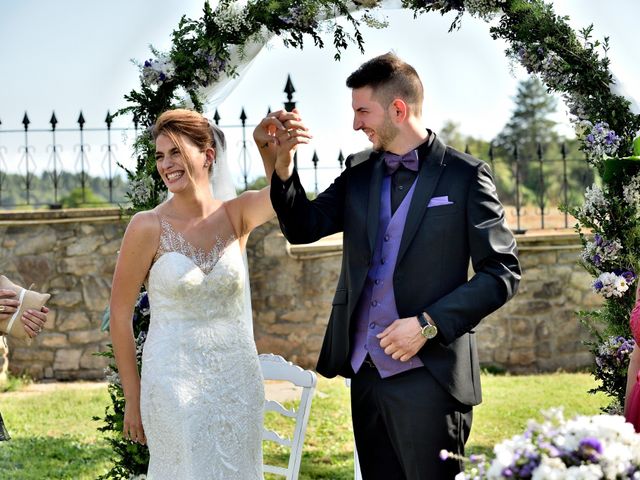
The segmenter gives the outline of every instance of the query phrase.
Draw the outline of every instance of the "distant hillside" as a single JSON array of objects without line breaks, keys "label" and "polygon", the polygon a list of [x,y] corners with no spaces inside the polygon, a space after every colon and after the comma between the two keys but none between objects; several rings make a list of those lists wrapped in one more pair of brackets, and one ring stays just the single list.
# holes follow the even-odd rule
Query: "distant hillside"
[{"label": "distant hillside", "polygon": [[[41,174],[31,177],[28,186],[24,175],[0,173],[0,208],[5,209],[28,208],[29,205],[38,208],[46,207],[53,204],[57,204],[68,207],[83,205],[84,206],[103,206],[110,203],[117,204],[126,202],[125,193],[127,189],[126,179],[116,175],[111,181],[111,196],[110,192],[109,179],[84,175],[84,196],[82,186],[82,175],[78,173],[59,172],[54,182],[53,172],[46,171]],[[57,189],[53,186],[57,183]]]}]

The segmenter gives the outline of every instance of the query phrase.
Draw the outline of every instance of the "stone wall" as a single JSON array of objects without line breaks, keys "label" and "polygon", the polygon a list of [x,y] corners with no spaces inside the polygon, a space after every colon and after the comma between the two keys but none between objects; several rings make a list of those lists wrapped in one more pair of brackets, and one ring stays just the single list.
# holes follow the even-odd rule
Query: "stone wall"
[{"label": "stone wall", "polygon": [[26,373],[37,379],[88,379],[103,378],[106,359],[96,356],[95,352],[104,351],[109,340],[109,334],[100,330],[104,310],[108,303],[111,283],[117,253],[125,225],[121,220],[117,209],[92,210],[38,211],[0,214],[0,272],[25,287],[35,283],[35,289],[51,293],[52,297],[48,304],[51,310],[45,330],[28,346],[9,340],[9,367],[15,372]]},{"label": "stone wall", "polygon": [[[11,371],[25,372],[36,378],[72,379],[102,378],[106,360],[93,354],[105,350],[109,335],[100,329],[104,310],[108,303],[111,283],[117,252],[125,226],[117,209],[44,212],[0,213],[0,272],[22,285],[36,284],[36,288],[52,294],[50,319],[46,328],[30,346],[10,343],[9,358]],[[593,360],[582,342],[589,337],[576,318],[575,311],[598,305],[598,298],[590,290],[591,277],[575,264],[581,246],[575,233],[565,233],[520,236],[518,240],[524,272],[518,295],[504,307],[483,321],[477,329],[481,363],[514,372],[573,370],[589,366]],[[260,351],[277,353],[305,367],[313,367],[320,348],[341,263],[341,238],[336,236],[308,246],[289,246],[273,220],[256,231],[250,237],[248,248],[250,266],[256,342]],[[0,361],[0,376],[7,362]]]}]

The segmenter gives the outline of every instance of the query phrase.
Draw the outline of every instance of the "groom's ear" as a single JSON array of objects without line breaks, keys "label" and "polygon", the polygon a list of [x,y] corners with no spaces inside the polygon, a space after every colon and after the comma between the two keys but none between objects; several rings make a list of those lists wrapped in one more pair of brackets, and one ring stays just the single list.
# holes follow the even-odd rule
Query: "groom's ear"
[{"label": "groom's ear", "polygon": [[408,114],[408,106],[406,102],[399,98],[395,98],[391,103],[389,107],[389,112],[390,116],[395,123],[401,123],[407,118]]}]

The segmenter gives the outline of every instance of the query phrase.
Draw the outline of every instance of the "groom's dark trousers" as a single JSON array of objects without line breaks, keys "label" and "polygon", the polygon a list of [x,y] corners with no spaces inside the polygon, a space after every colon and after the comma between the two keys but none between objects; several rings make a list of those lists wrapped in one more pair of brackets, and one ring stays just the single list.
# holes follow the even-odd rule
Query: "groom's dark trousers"
[{"label": "groom's dark trousers", "polygon": [[[501,306],[515,294],[520,277],[515,239],[504,221],[504,210],[498,199],[491,175],[485,163],[448,147],[436,139],[417,148],[420,166],[416,176],[391,278],[398,318],[408,318],[425,311],[438,326],[438,335],[426,343],[416,356],[423,365],[400,373],[382,376],[369,357],[355,372],[352,362],[361,346],[353,343],[363,315],[357,313],[359,302],[367,296],[365,289],[377,250],[376,241],[381,220],[381,191],[386,172],[381,153],[369,151],[350,156],[345,171],[313,201],[308,200],[296,172],[285,183],[274,174],[271,185],[271,198],[285,236],[292,243],[309,243],[336,232],[343,232],[342,269],[332,304],[332,310],[316,370],[329,378],[338,375],[352,378],[352,411],[355,437],[364,480],[451,480],[460,468],[459,462],[439,460],[441,448],[461,454],[471,425],[471,407],[481,402],[480,373],[473,328],[487,315]],[[474,274],[468,277],[470,261]]]}]

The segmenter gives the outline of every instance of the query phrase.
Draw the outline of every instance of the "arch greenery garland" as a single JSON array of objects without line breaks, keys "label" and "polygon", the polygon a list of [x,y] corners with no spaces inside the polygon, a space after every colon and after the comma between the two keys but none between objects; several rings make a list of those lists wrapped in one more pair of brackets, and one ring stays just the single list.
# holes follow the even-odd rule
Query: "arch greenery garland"
[{"label": "arch greenery garland", "polygon": [[[612,77],[607,56],[608,41],[593,40],[591,26],[575,33],[568,25],[567,18],[556,15],[551,5],[540,0],[402,0],[402,6],[413,11],[415,16],[428,12],[457,13],[449,30],[460,28],[464,13],[487,21],[498,19],[490,29],[491,37],[507,41],[507,56],[544,80],[549,91],[561,94],[570,110],[582,148],[589,162],[604,181],[586,190],[584,206],[570,211],[578,220],[576,227],[584,247],[580,263],[594,278],[594,289],[605,298],[600,309],[579,314],[594,332],[593,350],[596,355],[595,378],[601,382],[598,388],[612,397],[614,407],[623,399],[626,367],[633,342],[629,337],[628,316],[634,301],[636,274],[640,266],[640,173],[640,141],[632,139],[640,127],[640,115],[632,114],[628,100],[611,91]],[[382,3],[378,0],[361,0],[356,3],[342,0],[250,0],[241,7],[232,0],[221,0],[214,9],[205,1],[202,17],[196,20],[183,17],[173,34],[173,45],[168,53],[151,49],[154,57],[140,64],[140,86],[124,97],[129,104],[118,113],[132,113],[135,122],[144,127],[135,144],[137,167],[135,171],[127,171],[131,187],[129,193],[133,211],[152,208],[163,199],[165,188],[155,169],[154,150],[147,129],[162,111],[182,105],[187,97],[195,110],[202,111],[201,89],[218,81],[225,75],[237,75],[233,52],[242,56],[244,46],[274,34],[282,37],[287,46],[302,48],[305,40],[311,39],[318,47],[323,47],[322,30],[332,32],[336,60],[351,43],[363,50],[364,40],[360,30],[361,24],[383,28],[386,24],[377,17],[376,10]],[[114,467],[101,478],[129,478],[146,473],[148,453],[145,447],[125,442],[121,436],[124,400],[116,369],[112,364],[109,389],[113,405],[107,408],[102,431],[107,432],[116,457]],[[142,293],[134,314],[135,332],[141,345],[148,321],[148,302]],[[359,9],[365,12],[359,19],[351,14]],[[344,17],[349,29],[335,20]],[[113,357],[111,350],[104,356]]]}]

